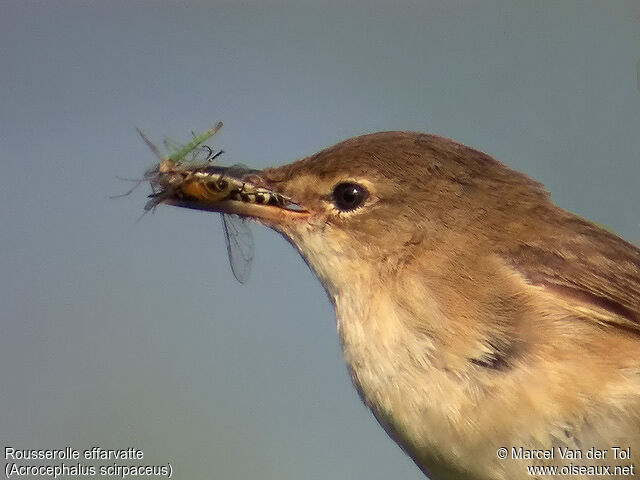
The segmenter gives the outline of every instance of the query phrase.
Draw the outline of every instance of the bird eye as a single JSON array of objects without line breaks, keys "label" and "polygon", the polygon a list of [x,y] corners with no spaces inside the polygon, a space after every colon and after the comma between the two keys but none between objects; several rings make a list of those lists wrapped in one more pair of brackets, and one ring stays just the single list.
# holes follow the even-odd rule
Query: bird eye
[{"label": "bird eye", "polygon": [[361,206],[367,198],[368,194],[367,190],[363,186],[349,182],[344,182],[336,185],[333,190],[332,197],[333,202],[337,209],[341,211],[351,211]]}]

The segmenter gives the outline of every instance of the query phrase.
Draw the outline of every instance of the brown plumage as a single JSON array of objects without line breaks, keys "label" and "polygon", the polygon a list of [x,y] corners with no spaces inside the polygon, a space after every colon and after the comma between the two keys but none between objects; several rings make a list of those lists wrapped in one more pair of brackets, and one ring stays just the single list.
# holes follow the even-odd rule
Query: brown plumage
[{"label": "brown plumage", "polygon": [[[480,152],[441,137],[409,132],[384,132],[350,139],[292,164],[244,177],[251,186],[280,194],[299,207],[251,205],[229,200],[203,206],[199,199],[166,201],[175,205],[236,213],[251,217],[282,233],[297,249],[322,282],[335,307],[339,334],[353,383],[382,426],[431,479],[502,479],[537,478],[527,473],[527,465],[578,466],[630,466],[640,454],[640,250],[615,235],[554,205],[541,185]],[[608,449],[606,459],[561,459],[557,447]],[[520,449],[552,449],[555,459],[531,460],[512,458]],[[631,447],[632,459],[614,459],[611,447]],[[499,447],[508,448],[508,459],[497,458]],[[549,474],[541,478],[568,478]]]}]

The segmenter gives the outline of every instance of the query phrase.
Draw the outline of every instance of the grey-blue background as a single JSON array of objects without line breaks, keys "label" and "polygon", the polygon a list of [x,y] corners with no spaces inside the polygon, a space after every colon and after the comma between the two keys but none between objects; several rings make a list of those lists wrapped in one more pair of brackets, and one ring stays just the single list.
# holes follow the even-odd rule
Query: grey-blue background
[{"label": "grey-blue background", "polygon": [[499,1],[228,1],[210,2],[2,2],[0,9],[0,252],[0,444],[26,448],[61,447],[137,447],[145,450],[145,464],[172,462],[177,479],[274,479],[421,478],[421,474],[375,423],[352,389],[341,356],[331,306],[318,282],[290,246],[271,231],[254,228],[257,251],[251,280],[244,286],[235,283],[228,267],[219,218],[214,215],[165,207],[137,222],[148,186],[119,201],[107,198],[130,188],[114,176],[139,176],[155,159],[134,132],[137,125],[158,141],[164,134],[182,140],[222,119],[226,125],[211,144],[225,148],[227,161],[261,167],[289,162],[353,135],[380,130],[409,129],[443,134],[478,148],[544,182],[559,205],[614,228],[631,242],[640,239],[640,100],[636,72],[640,51],[640,7],[637,2],[565,1],[561,2]]}]

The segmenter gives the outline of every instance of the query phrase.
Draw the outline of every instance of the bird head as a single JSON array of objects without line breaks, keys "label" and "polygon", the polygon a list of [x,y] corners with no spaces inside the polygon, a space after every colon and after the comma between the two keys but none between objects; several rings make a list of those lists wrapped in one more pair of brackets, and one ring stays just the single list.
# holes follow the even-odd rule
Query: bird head
[{"label": "bird head", "polygon": [[[185,207],[235,214],[252,219],[277,231],[292,243],[323,283],[331,297],[354,286],[375,283],[396,273],[425,251],[436,252],[452,248],[464,248],[469,239],[484,239],[492,230],[488,224],[498,224],[505,205],[525,205],[545,196],[536,183],[504,166],[487,155],[442,137],[410,132],[382,132],[349,139],[296,162],[279,167],[237,174],[234,179],[247,194],[212,202],[193,194],[182,197],[163,198],[164,203]],[[279,198],[274,203],[264,198]],[[259,192],[258,197],[250,192]]]}]

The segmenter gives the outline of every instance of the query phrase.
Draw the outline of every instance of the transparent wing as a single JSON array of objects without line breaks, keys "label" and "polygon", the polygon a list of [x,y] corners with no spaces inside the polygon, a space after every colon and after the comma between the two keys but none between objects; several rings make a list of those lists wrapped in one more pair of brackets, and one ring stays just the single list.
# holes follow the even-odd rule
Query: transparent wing
[{"label": "transparent wing", "polygon": [[175,140],[168,137],[164,137],[162,141],[163,144],[165,148],[168,152],[173,152],[180,151],[184,146],[183,144]]},{"label": "transparent wing", "polygon": [[236,215],[228,214],[221,214],[227,250],[231,269],[235,277],[239,283],[244,284],[249,278],[254,252],[254,242],[252,233],[247,223],[243,219]]},{"label": "transparent wing", "polygon": [[214,152],[212,148],[206,145],[203,145],[196,148],[191,152],[187,156],[187,161],[191,164],[206,164],[209,160],[214,154]]},{"label": "transparent wing", "polygon": [[231,166],[227,168],[227,174],[232,177],[238,178],[242,177],[245,173],[249,171],[249,169],[246,165],[238,163]]}]

